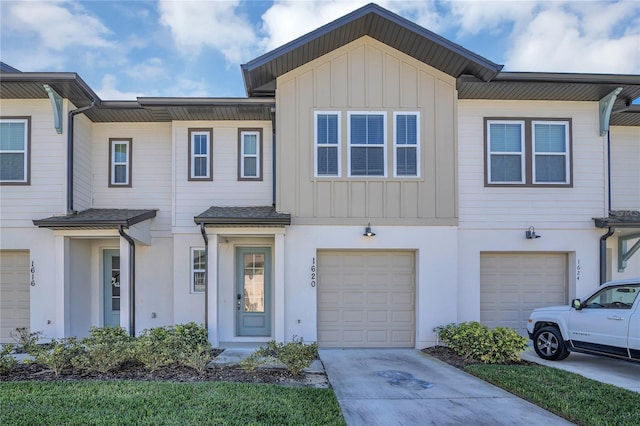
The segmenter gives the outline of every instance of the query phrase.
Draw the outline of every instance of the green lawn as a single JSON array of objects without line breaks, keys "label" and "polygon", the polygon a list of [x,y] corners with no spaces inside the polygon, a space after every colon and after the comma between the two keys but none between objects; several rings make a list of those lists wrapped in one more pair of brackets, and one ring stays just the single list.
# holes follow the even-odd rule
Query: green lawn
[{"label": "green lawn", "polygon": [[466,371],[484,380],[492,383],[541,407],[557,414],[579,425],[624,425],[635,426],[640,425],[640,393],[634,392],[592,380],[576,374],[554,368],[539,366],[472,365],[465,368]]},{"label": "green lawn", "polygon": [[207,383],[137,382],[0,382],[0,425],[113,425],[117,424],[158,425],[345,425],[335,394],[329,389],[300,388],[261,384],[211,382]]}]

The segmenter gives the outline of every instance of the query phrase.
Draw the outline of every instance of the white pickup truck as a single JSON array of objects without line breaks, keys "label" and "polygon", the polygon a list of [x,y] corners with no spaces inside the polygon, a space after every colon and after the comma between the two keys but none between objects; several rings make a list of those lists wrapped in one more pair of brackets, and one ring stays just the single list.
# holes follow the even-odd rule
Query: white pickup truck
[{"label": "white pickup truck", "polygon": [[539,308],[532,311],[528,321],[527,329],[537,355],[546,360],[561,360],[566,358],[570,352],[580,352],[615,357],[640,362],[640,290],[640,278],[629,280],[621,280],[608,282],[599,287],[582,301],[574,298],[571,305]]}]

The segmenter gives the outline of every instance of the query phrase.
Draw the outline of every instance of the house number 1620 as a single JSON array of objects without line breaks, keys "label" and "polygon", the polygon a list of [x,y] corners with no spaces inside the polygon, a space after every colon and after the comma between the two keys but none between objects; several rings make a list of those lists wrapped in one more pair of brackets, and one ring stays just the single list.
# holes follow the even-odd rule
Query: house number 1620
[{"label": "house number 1620", "polygon": [[311,287],[315,287],[316,285],[317,278],[316,271],[316,260],[315,258],[316,257],[312,258],[312,264],[310,269],[311,273]]}]

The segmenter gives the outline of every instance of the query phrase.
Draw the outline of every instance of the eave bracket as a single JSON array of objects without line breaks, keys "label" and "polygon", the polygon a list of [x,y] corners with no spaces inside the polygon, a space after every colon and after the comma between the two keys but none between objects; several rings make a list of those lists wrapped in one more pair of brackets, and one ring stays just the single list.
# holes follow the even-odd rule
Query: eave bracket
[{"label": "eave bracket", "polygon": [[600,134],[601,137],[606,135],[609,129],[610,118],[614,103],[617,97],[620,93],[622,91],[622,87],[618,87],[604,97],[599,101],[599,112]]},{"label": "eave bracket", "polygon": [[43,84],[44,88],[48,95],[52,105],[54,121],[54,126],[58,134],[62,134],[63,130],[62,117],[62,108],[63,100],[61,96],[52,88],[47,84]]},{"label": "eave bracket", "polygon": [[[627,261],[640,249],[640,233],[618,237],[618,272],[624,272],[627,265]],[[629,248],[629,243],[633,240],[638,240],[633,243]]]}]

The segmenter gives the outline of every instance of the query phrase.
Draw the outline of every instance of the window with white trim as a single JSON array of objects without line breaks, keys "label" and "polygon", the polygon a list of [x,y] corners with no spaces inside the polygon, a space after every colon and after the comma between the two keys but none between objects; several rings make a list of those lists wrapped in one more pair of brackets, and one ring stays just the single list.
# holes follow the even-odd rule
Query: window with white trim
[{"label": "window with white trim", "polygon": [[524,167],[525,156],[524,145],[524,121],[512,121],[492,120],[487,122],[488,176],[488,183],[494,184],[498,183],[513,184],[511,183],[521,184],[525,182]]},{"label": "window with white trim", "polygon": [[109,187],[131,187],[131,158],[132,138],[121,138],[123,139],[109,138],[110,148],[110,154]]},{"label": "window with white trim", "polygon": [[189,180],[212,180],[212,129],[189,129]]},{"label": "window with white trim", "polygon": [[528,118],[501,119],[485,119],[486,125],[486,185],[557,186],[571,187],[571,119],[542,118],[538,119]]},{"label": "window with white trim", "polygon": [[340,177],[341,173],[340,114],[336,112],[315,112],[315,124],[316,128],[315,135],[315,151],[316,155],[315,168],[315,176],[320,177],[327,176]]},{"label": "window with white trim", "polygon": [[191,248],[191,280],[191,293],[203,293],[205,290],[205,277],[206,271],[205,264],[206,266],[205,252],[205,248]]},{"label": "window with white trim", "polygon": [[239,157],[238,161],[239,173],[238,180],[262,180],[262,173],[262,129],[239,129],[239,148],[238,146]]},{"label": "window with white trim", "polygon": [[420,148],[419,137],[420,133],[419,122],[419,112],[394,112],[394,121],[395,125],[394,138],[394,151],[395,155],[394,172],[394,177],[420,177],[420,172],[419,154]]},{"label": "window with white trim", "polygon": [[568,123],[564,122],[550,121],[533,121],[532,125],[533,151],[533,183],[558,183],[563,184],[569,182],[569,165],[568,146],[569,134]]},{"label": "window with white trim", "polygon": [[349,176],[365,176],[386,177],[386,113],[382,112],[348,112],[348,128],[349,148],[348,152],[349,160]]},{"label": "window with white trim", "polygon": [[0,184],[7,184],[28,185],[30,180],[30,159],[29,144],[30,118],[2,118],[0,121]]}]

